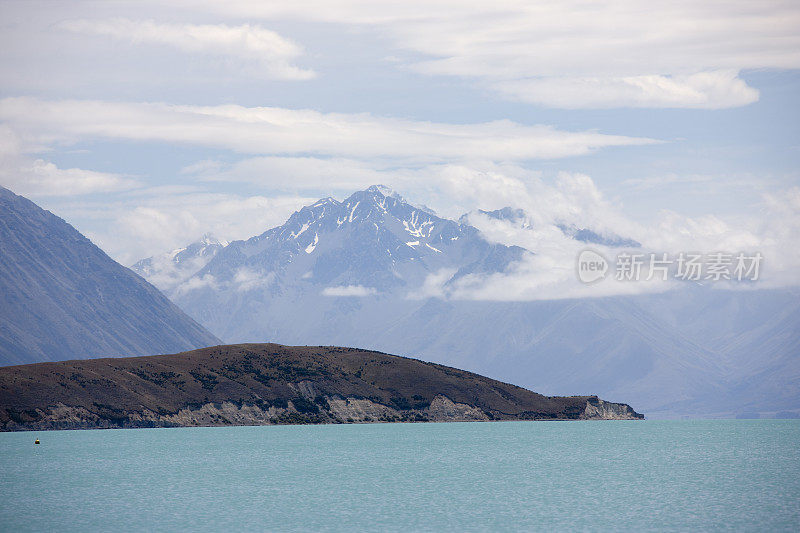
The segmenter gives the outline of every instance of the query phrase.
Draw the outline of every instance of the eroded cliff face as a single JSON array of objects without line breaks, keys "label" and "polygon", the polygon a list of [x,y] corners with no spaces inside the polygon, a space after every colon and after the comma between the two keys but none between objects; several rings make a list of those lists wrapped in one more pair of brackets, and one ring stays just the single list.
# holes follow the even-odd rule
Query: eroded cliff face
[{"label": "eroded cliff face", "polygon": [[591,400],[588,400],[582,418],[589,420],[620,420],[643,419],[643,416],[637,413],[627,404],[608,402],[601,399]]},{"label": "eroded cliff face", "polygon": [[[342,423],[420,422],[465,422],[494,420],[499,418],[474,406],[454,402],[440,394],[425,408],[400,410],[363,398],[305,397],[315,408],[304,402],[288,401],[285,408],[247,404],[238,405],[234,402],[208,403],[182,409],[175,413],[158,413],[148,409],[131,412],[110,412],[101,406],[94,410],[60,404],[44,409],[37,409],[2,425],[2,429],[7,431],[163,427],[197,427]],[[589,400],[579,420],[633,420],[643,418],[625,404]],[[535,416],[519,418],[537,420]]]}]

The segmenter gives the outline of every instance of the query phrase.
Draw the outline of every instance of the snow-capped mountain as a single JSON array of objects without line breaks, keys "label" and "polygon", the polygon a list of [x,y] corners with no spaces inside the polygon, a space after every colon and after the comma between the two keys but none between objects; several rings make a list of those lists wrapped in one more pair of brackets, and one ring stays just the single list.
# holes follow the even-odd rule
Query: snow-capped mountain
[{"label": "snow-capped mountain", "polygon": [[278,292],[295,288],[317,292],[322,287],[361,286],[383,294],[401,287],[412,288],[419,286],[428,274],[452,268],[451,280],[472,272],[501,272],[527,252],[521,248],[488,243],[475,228],[438,217],[429,210],[412,205],[386,187],[374,186],[357,192],[342,202],[327,197],[294,213],[285,224],[245,241],[236,241],[217,253],[193,278],[237,286],[237,280],[270,279],[268,285]]},{"label": "snow-capped mountain", "polygon": [[206,233],[201,239],[184,247],[173,250],[167,253],[142,259],[130,267],[135,272],[157,287],[162,290],[168,290],[173,288],[186,280],[202,268],[222,249],[228,245],[228,241],[221,241],[217,239],[210,233]]},{"label": "snow-capped mountain", "polygon": [[[204,267],[168,292],[175,302],[218,336],[229,342],[270,341],[292,344],[349,345],[405,354],[470,370],[551,394],[593,394],[634,405],[652,416],[732,416],[744,413],[800,412],[800,392],[788,394],[777,391],[800,391],[796,383],[800,308],[798,295],[771,291],[722,291],[698,286],[690,296],[680,294],[515,302],[448,299],[430,288],[431,279],[443,287],[474,275],[507,272],[532,251],[490,242],[472,225],[439,217],[427,209],[415,206],[385,187],[373,186],[342,201],[325,198],[294,213],[284,224],[245,241],[236,241],[219,251]],[[747,353],[751,359],[747,376],[733,370]],[[517,213],[509,210],[498,215],[516,217]],[[684,316],[695,316],[695,322],[684,322]],[[769,348],[765,351],[753,350],[757,344]],[[768,326],[775,316],[780,319],[772,328]],[[725,318],[712,319],[712,310]]]}]

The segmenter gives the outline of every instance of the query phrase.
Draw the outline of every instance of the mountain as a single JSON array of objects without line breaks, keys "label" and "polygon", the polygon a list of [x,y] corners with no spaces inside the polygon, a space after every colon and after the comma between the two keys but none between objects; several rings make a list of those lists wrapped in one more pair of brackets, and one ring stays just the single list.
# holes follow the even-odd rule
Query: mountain
[{"label": "mountain", "polygon": [[[518,247],[488,243],[475,228],[438,217],[426,209],[414,206],[383,186],[373,186],[350,196],[343,203],[329,197],[295,212],[286,223],[248,240],[232,242],[191,278],[168,293],[185,309],[224,337],[245,340],[269,340],[280,334],[273,325],[288,319],[296,322],[299,332],[312,334],[325,324],[307,322],[308,312],[326,309],[335,315],[342,304],[346,307],[351,303],[335,300],[336,296],[373,294],[383,298],[393,294],[407,296],[409,292],[421,289],[430,274],[441,274],[450,282],[479,272],[501,272],[530,252]],[[395,312],[389,304],[381,314]]]},{"label": "mountain", "polygon": [[531,228],[532,224],[524,210],[517,208],[505,207],[500,209],[490,211],[479,209],[473,212],[465,213],[459,218],[459,222],[466,225],[471,224],[470,216],[481,215],[491,219],[509,222],[525,229]]},{"label": "mountain", "polygon": [[213,347],[172,355],[71,361],[0,368],[0,430],[243,425],[401,421],[544,420],[565,419],[642,419],[629,405],[605,402],[593,396],[547,397],[528,390],[457,369],[383,353],[336,347],[293,347],[270,344],[245,344]]},{"label": "mountain", "polygon": [[609,247],[636,248],[642,247],[639,242],[629,238],[624,238],[612,233],[608,234],[601,234],[588,228],[579,228],[574,225],[561,225],[557,226],[564,234],[578,241],[584,242],[588,244],[596,244]]},{"label": "mountain", "polygon": [[158,256],[150,257],[140,260],[129,268],[162,290],[169,290],[183,282],[201,269],[222,249],[229,244],[225,241],[220,241],[211,234],[207,233],[201,239],[186,246]]},{"label": "mountain", "polygon": [[217,344],[218,340],[173,304],[154,287],[128,269],[115,262],[65,221],[6,189],[0,187],[0,365],[16,364],[96,356],[125,356],[144,353],[165,353]]},{"label": "mountain", "polygon": [[[593,394],[634,404],[650,417],[775,415],[784,412],[800,414],[800,357],[800,299],[796,291],[728,291],[698,286],[652,295],[514,302],[454,300],[430,289],[431,278],[446,286],[475,274],[492,274],[511,270],[519,259],[537,251],[489,243],[466,219],[456,222],[444,219],[423,208],[413,206],[389,189],[373,186],[342,201],[326,198],[293,214],[285,224],[246,241],[237,241],[220,251],[205,267],[168,293],[188,313],[227,342],[273,341],[288,344],[351,345],[393,353],[402,353],[510,381],[547,394]],[[487,213],[521,220],[513,209]]]}]

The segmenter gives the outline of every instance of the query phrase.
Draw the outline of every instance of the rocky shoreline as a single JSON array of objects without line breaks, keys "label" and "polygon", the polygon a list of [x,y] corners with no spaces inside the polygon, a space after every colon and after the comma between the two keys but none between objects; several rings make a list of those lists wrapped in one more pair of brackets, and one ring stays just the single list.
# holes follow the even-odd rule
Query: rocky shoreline
[{"label": "rocky shoreline", "polygon": [[[304,424],[452,422],[465,422],[506,420],[510,418],[494,417],[478,408],[453,401],[442,395],[436,397],[428,408],[402,411],[364,399],[352,398],[324,398],[328,405],[315,412],[300,410],[290,399],[286,408],[270,406],[265,409],[255,404],[237,404],[233,402],[209,403],[196,407],[187,407],[173,414],[162,414],[146,409],[140,412],[124,413],[109,413],[107,409],[89,410],[83,407],[72,407],[60,404],[31,412],[15,412],[0,427],[1,431],[149,428],[245,426]],[[516,420],[636,420],[641,418],[626,404],[605,402],[598,399],[596,403],[588,399],[584,413],[576,418],[530,417],[517,417]]]}]

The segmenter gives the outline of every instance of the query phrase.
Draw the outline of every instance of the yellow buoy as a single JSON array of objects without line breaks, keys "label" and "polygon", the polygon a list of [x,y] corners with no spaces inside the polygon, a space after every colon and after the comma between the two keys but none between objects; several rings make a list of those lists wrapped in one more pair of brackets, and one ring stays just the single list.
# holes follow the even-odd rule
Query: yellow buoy
[{"label": "yellow buoy", "polygon": [[39,439],[36,439],[35,442],[35,444],[40,444],[40,443]]}]

